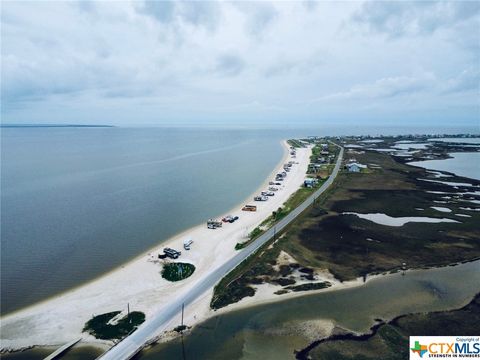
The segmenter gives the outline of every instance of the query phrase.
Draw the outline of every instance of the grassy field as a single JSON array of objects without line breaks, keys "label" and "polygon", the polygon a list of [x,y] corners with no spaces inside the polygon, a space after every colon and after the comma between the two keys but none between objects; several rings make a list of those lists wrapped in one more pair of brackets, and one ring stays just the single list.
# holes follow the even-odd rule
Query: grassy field
[{"label": "grassy field", "polygon": [[292,147],[296,148],[300,148],[305,147],[301,142],[295,139],[289,139],[291,140],[287,140],[287,143]]},{"label": "grassy field", "polygon": [[409,336],[427,335],[432,336],[456,336],[460,334],[466,336],[478,336],[480,320],[480,295],[477,295],[468,305],[460,309],[451,311],[405,315],[397,318],[387,324],[380,325],[372,335],[361,338],[330,340],[321,341],[311,345],[309,351],[304,351],[297,354],[297,359],[320,359],[351,360],[355,359],[370,360],[379,359],[379,353],[382,359],[389,360],[396,360],[407,359],[409,355]]},{"label": "grassy field", "polygon": [[[462,211],[462,207],[479,208],[475,205],[464,200],[474,196],[456,194],[476,189],[459,185],[456,190],[447,185],[419,179],[436,179],[424,169],[408,166],[386,154],[368,151],[362,154],[346,155],[346,159],[354,156],[358,162],[369,165],[369,172],[361,173],[341,172],[332,186],[316,201],[315,205],[299,217],[272,245],[268,244],[254,256],[235,269],[216,287],[212,307],[217,308],[237,301],[246,296],[254,296],[255,284],[267,282],[279,285],[280,294],[289,291],[280,285],[277,279],[288,279],[276,270],[277,258],[282,250],[295,258],[297,266],[316,269],[327,269],[337,278],[343,281],[375,273],[382,273],[400,270],[404,262],[408,268],[421,268],[438,266],[480,258],[480,211]],[[458,223],[408,223],[400,227],[380,225],[351,215],[342,215],[343,212],[371,213],[383,213],[393,217],[403,217],[416,216],[453,219]],[[445,181],[468,183],[480,186],[480,181],[453,176]],[[446,213],[435,210],[431,206],[447,207],[453,211]],[[444,194],[427,192],[448,192],[451,197],[445,205]],[[457,217],[456,213],[467,214],[472,217]]]},{"label": "grassy field", "polygon": [[136,329],[139,325],[145,321],[145,314],[141,312],[131,312],[129,315],[122,318],[115,324],[109,324],[107,323],[121,312],[119,310],[114,312],[106,313],[94,317],[87,322],[84,327],[83,332],[86,332],[98,339],[111,340],[121,339]]},{"label": "grassy field", "polygon": [[162,273],[162,277],[169,281],[173,282],[182,280],[187,278],[192,275],[195,270],[195,266],[191,264],[187,263],[167,263],[163,265]]},{"label": "grassy field", "polygon": [[[480,218],[478,212],[469,212],[470,218],[461,218],[453,215],[460,212],[465,203],[461,201],[450,202],[445,205],[433,201],[444,201],[441,194],[428,193],[427,191],[452,191],[452,186],[417,180],[428,177],[425,170],[398,163],[387,155],[371,152],[355,157],[362,163],[374,163],[382,167],[367,174],[361,173],[341,173],[335,188],[321,203],[327,214],[318,218],[313,210],[311,216],[304,221],[299,231],[289,234],[289,239],[285,244],[285,250],[294,254],[310,266],[328,268],[338,279],[347,280],[370,273],[378,273],[399,269],[404,261],[411,268],[443,265],[480,257],[480,231],[476,225]],[[381,225],[350,215],[341,215],[342,212],[373,213],[384,213],[393,217],[420,216],[438,218],[449,218],[460,223],[408,223],[401,227],[393,227]],[[439,213],[430,206],[444,206],[451,209],[452,213]],[[459,178],[459,182],[475,182]],[[447,181],[456,181],[453,177]]]}]

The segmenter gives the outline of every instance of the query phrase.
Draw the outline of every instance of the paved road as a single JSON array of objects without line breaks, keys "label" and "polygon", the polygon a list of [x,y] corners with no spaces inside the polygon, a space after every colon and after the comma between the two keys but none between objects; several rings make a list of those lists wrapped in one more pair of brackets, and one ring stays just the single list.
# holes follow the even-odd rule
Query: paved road
[{"label": "paved road", "polygon": [[159,334],[164,328],[181,310],[182,302],[186,306],[192,303],[205,292],[213,287],[227,274],[244,260],[257,250],[269,240],[283,229],[314,202],[316,198],[320,195],[331,185],[338,173],[342,162],[344,149],[341,148],[336,164],[332,173],[325,183],[299,206],[291,212],[274,226],[261,235],[257,240],[245,248],[232,258],[207,276],[193,287],[187,292],[173,301],[145,322],[133,333],[101,356],[98,359],[107,360],[130,359],[143,348],[144,344]]}]

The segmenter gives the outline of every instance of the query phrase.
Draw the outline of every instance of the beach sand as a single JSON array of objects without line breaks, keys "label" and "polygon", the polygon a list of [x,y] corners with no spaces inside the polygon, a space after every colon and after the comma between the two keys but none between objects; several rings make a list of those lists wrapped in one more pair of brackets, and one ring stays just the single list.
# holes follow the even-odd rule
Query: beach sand
[{"label": "beach sand", "polygon": [[[240,210],[245,203],[254,204],[251,197],[234,209],[226,212],[241,217],[234,224],[226,223],[221,229],[211,230],[203,224],[187,230],[177,235],[124,265],[95,280],[57,296],[8,315],[1,318],[1,349],[19,349],[34,345],[60,345],[81,337],[82,343],[103,346],[113,343],[106,341],[98,340],[82,331],[84,325],[92,316],[113,311],[122,311],[126,313],[128,302],[131,311],[143,311],[147,318],[158,311],[173,298],[189,290],[192,285],[200,281],[205,275],[225,262],[236,254],[235,244],[246,240],[247,234],[279,207],[302,185],[308,165],[311,148],[298,149],[296,158],[292,159],[288,151],[288,144],[284,142],[285,151],[283,159],[272,174],[282,171],[283,163],[292,160],[299,163],[293,166],[279,191],[266,202],[255,202],[258,208],[257,212],[244,212]],[[193,275],[187,279],[174,283],[164,280],[161,276],[162,262],[156,258],[165,246],[183,251],[178,261],[193,263],[196,269]],[[210,289],[185,310],[186,321],[190,325],[202,321],[214,313],[208,308],[214,289]],[[190,251],[183,250],[183,240],[190,236],[194,242]],[[175,319],[163,330],[169,330],[179,324],[179,319]],[[261,190],[266,190],[271,179],[267,179]],[[206,213],[205,221],[212,215]]]}]

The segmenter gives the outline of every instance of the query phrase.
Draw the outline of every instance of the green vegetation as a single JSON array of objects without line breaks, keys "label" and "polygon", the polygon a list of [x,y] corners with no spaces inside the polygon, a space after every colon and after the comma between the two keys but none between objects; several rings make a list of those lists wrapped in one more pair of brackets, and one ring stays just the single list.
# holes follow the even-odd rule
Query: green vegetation
[{"label": "green vegetation", "polygon": [[407,315],[401,316],[386,324],[381,325],[372,335],[365,338],[338,340],[329,340],[323,341],[307,353],[303,353],[299,358],[347,360],[358,359],[370,360],[378,359],[380,353],[383,360],[399,360],[409,358],[409,336],[427,335],[434,336],[455,336],[459,335],[472,336],[478,335],[478,325],[480,321],[480,296],[478,295],[466,306],[457,310]]},{"label": "green vegetation", "polygon": [[241,250],[246,246],[248,245],[248,242],[245,242],[241,243],[236,243],[235,246],[235,250]]},{"label": "green vegetation", "polygon": [[244,243],[236,243],[235,248],[235,250],[240,250],[247,246],[247,242],[242,242]]},{"label": "green vegetation", "polygon": [[182,280],[187,278],[192,275],[195,270],[195,266],[191,264],[187,263],[168,263],[163,266],[162,272],[162,277],[169,281],[173,282]]},{"label": "green vegetation", "polygon": [[320,146],[318,145],[314,145],[312,149],[312,153],[310,157],[310,162],[312,163],[316,162],[317,158],[319,157],[322,150]]},{"label": "green vegetation", "polygon": [[121,339],[137,329],[137,327],[145,321],[145,314],[141,312],[132,312],[127,316],[120,319],[114,324],[108,324],[112,319],[120,313],[120,311],[113,312],[102,314],[94,317],[87,322],[84,327],[83,332],[86,332],[98,339],[108,340]]},{"label": "green vegetation", "polygon": [[257,227],[252,230],[252,231],[249,235],[250,240],[252,240],[256,238],[261,234],[263,233],[263,230],[259,227]]},{"label": "green vegetation", "polygon": [[284,288],[287,290],[291,290],[295,292],[302,291],[317,290],[327,288],[331,286],[331,283],[330,283],[326,281],[325,282],[313,283],[308,283],[300,285],[294,286],[288,286]]},{"label": "green vegetation", "polygon": [[[298,206],[310,196],[317,188],[306,188],[302,187],[289,197],[282,207],[277,210],[276,217],[276,221],[280,220]],[[320,181],[318,186],[321,185]]]},{"label": "green vegetation", "polygon": [[[285,286],[294,284],[297,282],[293,279],[287,278],[280,277],[282,278],[275,279],[270,282],[275,283],[281,286]],[[289,289],[294,288],[289,286],[285,289]]]},{"label": "green vegetation", "polygon": [[295,148],[300,148],[304,147],[302,143],[299,141],[295,139],[289,139],[291,140],[287,140],[287,143],[291,146]]},{"label": "green vegetation", "polygon": [[266,222],[265,220],[260,226],[255,228],[250,232],[248,236],[249,240],[246,241],[241,243],[237,243],[235,246],[235,250],[239,250],[242,249],[251,243],[262,234],[264,233],[264,230],[261,229],[262,224]]},{"label": "green vegetation", "polygon": [[[214,288],[214,294],[210,305],[212,309],[217,309],[239,301],[243,298],[249,296],[254,296],[256,290],[249,285],[262,283],[265,279],[276,274],[270,263],[258,262],[254,254],[246,259],[222,279]],[[265,244],[257,251],[262,253],[269,244]],[[262,275],[262,277],[257,277],[257,275]]]},{"label": "green vegetation", "polygon": [[186,325],[180,325],[176,327],[173,330],[179,333],[181,333],[188,328],[187,327]]},{"label": "green vegetation", "polygon": [[[314,164],[317,160],[317,158],[321,157],[322,147],[318,144],[321,143],[327,143],[327,141],[325,140],[321,140],[317,142],[317,143],[312,149],[312,153],[310,157],[310,162]],[[331,143],[328,143],[328,151],[330,155],[335,155],[335,159],[339,152],[339,148],[335,145]]]},{"label": "green vegetation", "polygon": [[249,240],[242,243],[238,243],[234,246],[236,250],[240,250],[248,245],[266,231],[261,229],[264,227],[269,228],[275,223],[279,221],[287,215],[309,197],[309,196],[324,182],[320,181],[318,186],[314,188],[301,188],[291,195],[283,205],[283,207],[280,207],[275,211],[266,219],[260,224],[260,227],[255,227],[249,235]]},{"label": "green vegetation", "polygon": [[[365,164],[376,164],[369,173],[355,173],[341,172],[331,187],[316,199],[315,204],[298,217],[282,234],[278,234],[276,242],[270,241],[259,251],[235,269],[215,287],[215,295],[223,294],[222,306],[235,302],[243,293],[251,295],[254,289],[250,286],[263,281],[278,285],[282,275],[273,268],[281,251],[288,253],[303,267],[327,269],[337,278],[344,281],[371,274],[400,271],[404,262],[408,268],[419,268],[439,266],[480,258],[480,230],[477,225],[480,221],[480,211],[463,211],[461,207],[479,207],[458,198],[443,205],[451,209],[452,213],[441,213],[429,207],[437,205],[434,201],[445,201],[440,192],[456,193],[475,190],[461,187],[455,189],[445,184],[422,181],[417,179],[434,179],[425,169],[413,167],[402,163],[403,159],[394,158],[384,153],[368,151],[362,154],[354,154],[358,162]],[[384,213],[392,217],[419,216],[454,219],[457,223],[408,223],[399,228],[382,225],[350,215],[342,215],[343,212],[374,213]],[[301,189],[275,214],[277,220],[308,197],[313,189]],[[480,187],[480,181],[452,176],[447,181],[473,184]],[[456,213],[466,213],[472,217],[456,217]],[[311,275],[305,274],[305,279],[314,280]],[[237,296],[227,299],[233,292]]]},{"label": "green vegetation", "polygon": [[229,283],[227,287],[218,287],[218,285],[214,288],[216,289],[210,305],[212,309],[216,310],[233,303],[240,301],[242,298],[255,296],[255,291],[252,287],[248,285],[244,278],[239,278]]}]

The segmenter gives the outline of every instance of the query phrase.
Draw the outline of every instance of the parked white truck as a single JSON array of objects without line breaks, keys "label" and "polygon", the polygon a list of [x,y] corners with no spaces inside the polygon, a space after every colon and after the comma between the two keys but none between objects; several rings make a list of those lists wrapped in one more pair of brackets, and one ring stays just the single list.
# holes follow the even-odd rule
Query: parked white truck
[{"label": "parked white truck", "polygon": [[191,246],[191,245],[193,242],[194,241],[190,238],[188,238],[183,241],[183,245],[185,250],[190,250]]}]

